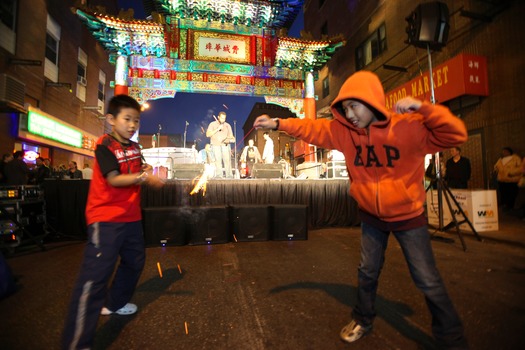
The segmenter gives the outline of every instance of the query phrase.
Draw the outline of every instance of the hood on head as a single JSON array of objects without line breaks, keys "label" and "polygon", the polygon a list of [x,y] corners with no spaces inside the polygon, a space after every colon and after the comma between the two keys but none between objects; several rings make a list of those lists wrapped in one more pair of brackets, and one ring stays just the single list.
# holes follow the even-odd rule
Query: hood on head
[{"label": "hood on head", "polygon": [[349,99],[354,99],[362,102],[373,109],[376,115],[379,120],[386,120],[390,114],[385,105],[385,98],[383,86],[377,75],[369,71],[358,71],[349,77],[342,86],[338,95],[332,103],[331,106],[331,111],[335,118],[347,125],[351,125],[349,121],[346,118],[342,108],[342,102]]}]

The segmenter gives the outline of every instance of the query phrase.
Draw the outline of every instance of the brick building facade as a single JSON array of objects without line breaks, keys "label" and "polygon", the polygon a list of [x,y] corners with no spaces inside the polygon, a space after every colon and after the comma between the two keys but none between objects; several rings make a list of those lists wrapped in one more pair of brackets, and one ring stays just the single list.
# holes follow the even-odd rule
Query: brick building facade
[{"label": "brick building facade", "polygon": [[[525,111],[522,104],[522,93],[525,70],[523,63],[525,56],[525,23],[522,18],[525,13],[525,2],[509,0],[505,1],[462,0],[458,1],[443,1],[449,8],[449,27],[448,41],[440,51],[431,51],[432,66],[437,66],[462,53],[483,56],[487,61],[488,96],[464,95],[442,103],[449,106],[453,112],[465,121],[469,132],[469,140],[462,147],[464,156],[470,159],[473,167],[472,177],[469,183],[469,188],[486,188],[490,186],[491,173],[503,147],[508,146],[521,156],[525,156]],[[373,71],[379,75],[387,92],[410,81],[429,69],[427,50],[407,44],[407,23],[405,19],[422,1],[407,0],[389,1],[351,1],[307,0],[304,5],[304,17],[305,31],[317,39],[343,34],[347,41],[346,46],[340,49],[321,71],[315,85],[318,116],[328,115],[327,107],[336,96],[340,87],[347,77],[357,70],[362,69]],[[446,151],[444,159],[449,157]]]},{"label": "brick building facade", "polygon": [[[81,169],[84,162],[92,162],[93,152],[86,147],[78,147],[65,144],[59,140],[41,137],[23,130],[29,107],[34,108],[38,113],[50,118],[59,126],[63,124],[80,133],[83,140],[87,134],[92,138],[101,135],[107,127],[103,117],[106,108],[105,103],[112,97],[113,91],[109,82],[114,79],[114,66],[110,64],[108,55],[71,10],[76,1],[50,0],[3,0],[0,28],[0,122],[0,154],[9,153],[16,149],[35,150],[43,156],[52,158],[52,166],[66,164],[71,160],[75,160]],[[117,1],[100,0],[88,2],[90,6],[103,5],[108,13],[117,13]],[[87,1],[80,0],[79,4]]]}]

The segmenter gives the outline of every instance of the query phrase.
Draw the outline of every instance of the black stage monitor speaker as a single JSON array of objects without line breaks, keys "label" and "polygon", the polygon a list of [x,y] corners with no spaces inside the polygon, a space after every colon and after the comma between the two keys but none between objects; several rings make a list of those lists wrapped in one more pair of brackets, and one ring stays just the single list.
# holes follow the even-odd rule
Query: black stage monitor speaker
[{"label": "black stage monitor speaker", "polygon": [[187,244],[187,238],[184,214],[189,209],[182,207],[159,207],[155,208],[143,208],[143,221],[145,241],[146,245],[151,246],[168,245],[179,246]]},{"label": "black stage monitor speaker", "polygon": [[204,170],[204,164],[173,164],[172,173],[172,178],[181,179],[193,179],[203,174]]},{"label": "black stage monitor speaker", "polygon": [[190,214],[186,216],[186,224],[189,230],[189,244],[191,245],[225,243],[229,242],[229,220],[228,207],[224,206],[211,206],[207,207],[194,207],[188,208]]},{"label": "black stage monitor speaker", "polygon": [[306,240],[308,236],[307,207],[306,205],[273,205],[271,208],[272,240]]},{"label": "black stage monitor speaker", "polygon": [[407,29],[408,39],[408,43],[421,48],[427,48],[427,44],[432,49],[436,50],[446,45],[448,40],[449,24],[449,11],[447,5],[443,2],[433,2],[421,3],[406,19],[408,23]]},{"label": "black stage monitor speaker", "polygon": [[40,200],[36,201],[31,201],[27,201],[5,202],[2,204],[3,210],[13,218],[15,218],[18,225],[33,236],[42,236],[46,235],[46,229],[45,225],[47,224],[45,206],[45,202]]},{"label": "black stage monitor speaker", "polygon": [[253,174],[254,178],[282,178],[283,173],[283,169],[281,164],[269,164],[257,163],[253,165]]},{"label": "black stage monitor speaker", "polygon": [[231,208],[231,219],[233,230],[232,234],[235,235],[233,239],[239,242],[258,241],[265,241],[269,239],[269,207],[265,205],[236,205]]}]

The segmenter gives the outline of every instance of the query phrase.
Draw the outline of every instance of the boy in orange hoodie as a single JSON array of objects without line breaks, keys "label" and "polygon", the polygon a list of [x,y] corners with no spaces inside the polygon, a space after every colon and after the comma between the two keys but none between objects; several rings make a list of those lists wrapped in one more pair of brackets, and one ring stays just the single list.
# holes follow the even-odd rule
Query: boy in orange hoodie
[{"label": "boy in orange hoodie", "polygon": [[423,184],[425,155],[463,144],[468,137],[464,123],[445,107],[423,102],[411,97],[403,98],[395,104],[395,114],[386,109],[384,92],[381,82],[375,74],[365,71],[359,71],[347,79],[331,106],[333,120],[286,119],[270,118],[266,115],[259,116],[254,123],[254,127],[284,131],[309,143],[328,149],[335,149],[344,153],[351,183],[350,194],[358,202],[362,226],[361,249],[361,261],[358,270],[358,289],[357,304],[352,311],[352,321],[341,330],[340,335],[345,342],[354,342],[370,331],[376,314],[374,305],[378,286],[378,280],[384,260],[389,234],[393,233],[401,246],[413,280],[424,296],[432,316],[432,334],[443,348],[468,348],[461,322],[450,299],[435,264],[424,210],[425,192]]}]

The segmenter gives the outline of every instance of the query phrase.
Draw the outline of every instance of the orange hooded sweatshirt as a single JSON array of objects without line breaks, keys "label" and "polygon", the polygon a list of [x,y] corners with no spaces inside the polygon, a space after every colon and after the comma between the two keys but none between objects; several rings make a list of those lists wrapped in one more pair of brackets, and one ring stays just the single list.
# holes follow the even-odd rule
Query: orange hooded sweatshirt
[{"label": "orange hooded sweatshirt", "polygon": [[[307,142],[328,149],[335,149],[344,153],[351,183],[350,194],[358,203],[360,210],[385,222],[395,222],[409,220],[420,216],[424,210],[425,192],[423,183],[425,155],[463,144],[467,139],[467,133],[464,123],[445,107],[424,102],[418,111],[413,113],[397,114],[386,109],[384,90],[378,77],[371,72],[359,71],[348,78],[330,107],[335,120],[320,119],[316,120],[300,119],[281,119],[279,129]],[[379,121],[371,123],[368,128],[355,128],[342,112],[341,102],[349,99],[356,99],[375,109]]]}]

